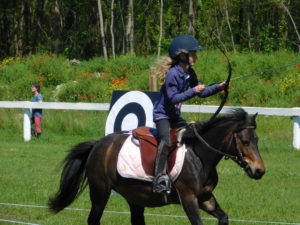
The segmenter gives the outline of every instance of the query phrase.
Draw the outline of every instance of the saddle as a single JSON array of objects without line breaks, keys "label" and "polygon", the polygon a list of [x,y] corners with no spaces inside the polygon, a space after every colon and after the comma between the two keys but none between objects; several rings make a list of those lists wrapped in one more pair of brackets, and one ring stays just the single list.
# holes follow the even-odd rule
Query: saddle
[{"label": "saddle", "polygon": [[[132,136],[139,140],[139,142],[141,157],[142,165],[146,173],[149,174],[153,175],[154,171],[154,167],[156,155],[157,151],[158,143],[156,136],[157,136],[157,131],[155,128],[143,127],[139,127],[133,130],[132,131]],[[170,132],[170,139],[169,154],[167,162],[167,171],[171,171],[174,166],[176,160],[177,144],[177,140],[176,129],[171,129]]]}]

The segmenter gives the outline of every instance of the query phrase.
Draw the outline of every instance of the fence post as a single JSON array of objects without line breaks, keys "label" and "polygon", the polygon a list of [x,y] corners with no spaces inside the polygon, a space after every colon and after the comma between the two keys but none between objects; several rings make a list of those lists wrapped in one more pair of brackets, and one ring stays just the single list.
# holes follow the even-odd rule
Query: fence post
[{"label": "fence post", "polygon": [[295,117],[293,118],[294,122],[293,135],[293,147],[298,150],[300,150],[300,117]]},{"label": "fence post", "polygon": [[25,109],[24,112],[23,130],[23,135],[24,141],[30,141],[31,139],[31,110],[29,109]]}]

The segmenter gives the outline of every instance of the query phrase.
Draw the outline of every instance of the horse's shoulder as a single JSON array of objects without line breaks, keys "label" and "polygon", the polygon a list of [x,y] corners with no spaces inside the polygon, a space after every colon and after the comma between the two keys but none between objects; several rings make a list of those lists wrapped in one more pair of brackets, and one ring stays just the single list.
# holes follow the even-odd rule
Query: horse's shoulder
[{"label": "horse's shoulder", "polygon": [[213,168],[210,172],[205,183],[204,188],[208,190],[212,190],[211,191],[217,186],[218,182],[218,176],[216,168]]}]

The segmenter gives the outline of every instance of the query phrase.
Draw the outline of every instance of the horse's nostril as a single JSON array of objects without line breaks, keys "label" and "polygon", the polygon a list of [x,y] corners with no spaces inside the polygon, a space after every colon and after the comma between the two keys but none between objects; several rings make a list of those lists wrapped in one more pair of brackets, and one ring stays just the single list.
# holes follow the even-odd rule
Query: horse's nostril
[{"label": "horse's nostril", "polygon": [[255,173],[256,175],[261,177],[262,176],[264,175],[265,171],[264,169],[256,169]]}]

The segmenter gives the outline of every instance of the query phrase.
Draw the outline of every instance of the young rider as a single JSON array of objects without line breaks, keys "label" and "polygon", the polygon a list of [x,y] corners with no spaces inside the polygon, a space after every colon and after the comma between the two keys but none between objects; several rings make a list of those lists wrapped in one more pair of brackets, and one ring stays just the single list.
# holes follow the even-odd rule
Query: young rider
[{"label": "young rider", "polygon": [[169,138],[169,128],[178,128],[186,125],[186,121],[181,116],[181,109],[182,102],[196,96],[203,98],[213,95],[224,89],[226,85],[224,82],[207,87],[199,82],[196,74],[192,67],[197,60],[196,51],[203,49],[192,35],[182,34],[173,39],[169,47],[169,55],[171,59],[167,59],[158,66],[156,70],[159,72],[153,75],[157,76],[162,79],[163,83],[161,87],[159,97],[154,106],[153,116],[158,132],[159,145],[157,153],[154,171],[153,192],[159,193],[163,192],[170,193],[171,189],[171,184],[168,176],[165,171],[168,154]]}]

